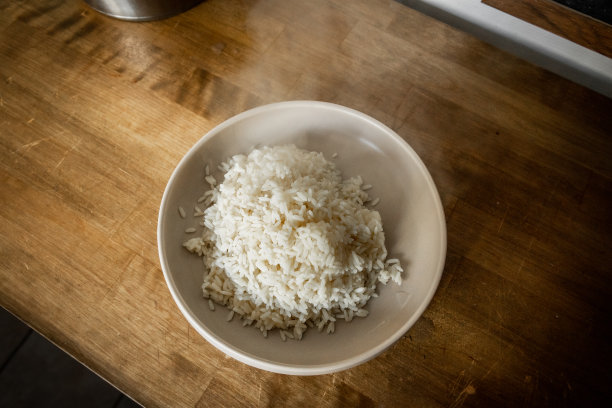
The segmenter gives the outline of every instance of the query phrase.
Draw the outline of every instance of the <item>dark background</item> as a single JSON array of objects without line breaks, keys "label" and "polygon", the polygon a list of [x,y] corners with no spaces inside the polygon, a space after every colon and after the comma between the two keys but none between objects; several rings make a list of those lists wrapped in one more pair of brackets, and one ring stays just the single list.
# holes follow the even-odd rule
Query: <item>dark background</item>
[{"label": "dark background", "polygon": [[587,15],[612,25],[612,0],[552,0],[557,3],[561,4]]},{"label": "dark background", "polygon": [[0,407],[62,407],[123,408],[139,407],[139,405],[40,335],[0,306]]}]

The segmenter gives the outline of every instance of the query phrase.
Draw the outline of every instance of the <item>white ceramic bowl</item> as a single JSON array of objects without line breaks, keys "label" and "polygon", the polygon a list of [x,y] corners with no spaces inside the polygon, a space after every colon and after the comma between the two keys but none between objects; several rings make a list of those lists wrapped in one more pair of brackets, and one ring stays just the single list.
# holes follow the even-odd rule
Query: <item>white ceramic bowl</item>
[{"label": "white ceramic bowl", "polygon": [[[423,163],[409,145],[389,128],[367,115],[339,105],[309,101],[295,101],[267,105],[244,112],[220,124],[203,137],[182,159],[169,180],[161,204],[158,223],[158,246],[161,265],[169,289],[180,310],[192,326],[207,340],[224,353],[249,365],[273,372],[300,375],[326,374],[349,368],[373,358],[402,337],[421,315],[429,303],[439,283],[446,256],[446,225],[439,196],[431,177]],[[199,220],[191,216],[196,199],[207,189],[202,179],[205,163],[212,163],[217,180],[222,178],[215,166],[234,154],[249,152],[256,145],[276,145],[290,143],[305,149],[322,152],[342,170],[344,178],[360,174],[366,183],[374,186],[369,192],[380,199],[377,209],[381,212],[389,256],[399,258],[405,270],[405,278],[401,286],[391,283],[379,286],[379,296],[368,303],[369,317],[355,319],[349,323],[338,320],[334,334],[319,333],[316,329],[308,330],[301,341],[282,342],[275,330],[265,339],[255,327],[243,327],[239,318],[226,323],[227,309],[217,306],[215,312],[211,311],[201,292],[203,274],[201,258],[187,252],[181,245],[189,236],[184,233],[186,228],[197,225]],[[187,218],[182,219],[177,210],[180,205],[188,212]],[[333,153],[339,154],[332,160]]]}]

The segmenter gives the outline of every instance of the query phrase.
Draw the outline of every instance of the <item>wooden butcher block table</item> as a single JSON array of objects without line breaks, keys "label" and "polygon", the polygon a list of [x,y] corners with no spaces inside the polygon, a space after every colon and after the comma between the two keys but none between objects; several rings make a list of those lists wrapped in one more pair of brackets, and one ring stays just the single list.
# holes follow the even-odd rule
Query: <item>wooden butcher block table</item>
[{"label": "wooden butcher block table", "polygon": [[[0,304],[144,406],[318,406],[593,406],[610,398],[611,365],[612,173],[612,100],[527,63],[393,1],[295,0],[210,0],[181,15],[159,22],[131,23],[105,17],[75,0],[0,1]],[[414,148],[429,169],[441,195],[448,227],[448,251],[442,280],[430,306],[406,335],[376,359],[334,375],[299,377],[264,372],[226,357],[191,328],[173,301],[160,268],[156,244],[157,211],[169,176],[185,152],[211,128],[233,115],[258,105],[287,100],[323,100],[358,109],[391,127]]]}]

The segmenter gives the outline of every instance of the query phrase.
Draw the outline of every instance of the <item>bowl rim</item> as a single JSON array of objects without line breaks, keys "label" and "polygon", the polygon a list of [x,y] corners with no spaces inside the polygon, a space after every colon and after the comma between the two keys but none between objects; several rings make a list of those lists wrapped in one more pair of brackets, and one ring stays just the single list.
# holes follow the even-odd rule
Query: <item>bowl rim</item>
[{"label": "bowl rim", "polygon": [[[303,100],[296,100],[266,104],[248,110],[231,117],[212,128],[189,149],[174,169],[166,185],[162,198],[158,215],[157,234],[158,253],[162,270],[166,283],[175,303],[189,323],[199,334],[220,351],[248,365],[271,372],[294,375],[315,375],[328,374],[344,370],[366,362],[379,355],[402,337],[422,315],[430,303],[439,285],[446,260],[447,244],[447,230],[444,212],[438,191],[432,178],[424,163],[408,143],[395,132],[384,124],[368,115],[354,109],[328,102]],[[368,122],[396,141],[415,162],[423,175],[429,191],[433,198],[437,218],[440,249],[432,282],[423,301],[412,316],[386,340],[359,354],[346,359],[330,363],[318,364],[289,364],[270,361],[237,349],[201,324],[195,316],[188,308],[173,279],[164,249],[166,240],[162,235],[162,228],[165,224],[165,218],[171,188],[180,171],[204,143],[226,128],[247,118],[267,112],[282,109],[293,109],[301,107],[327,109],[358,117],[358,119]]]}]

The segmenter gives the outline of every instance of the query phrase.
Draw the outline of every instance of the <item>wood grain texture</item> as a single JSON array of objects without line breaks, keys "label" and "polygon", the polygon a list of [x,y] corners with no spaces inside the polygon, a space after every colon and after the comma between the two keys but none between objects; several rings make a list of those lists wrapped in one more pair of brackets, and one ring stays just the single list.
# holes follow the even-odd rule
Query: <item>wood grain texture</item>
[{"label": "wood grain texture", "polygon": [[612,26],[550,0],[482,0],[482,2],[537,26],[606,56],[612,58]]},{"label": "wood grain texture", "polygon": [[[393,1],[352,1],[210,0],[180,16],[154,23],[128,23],[107,18],[74,1],[41,0],[26,2],[0,1],[0,303],[137,401],[150,407],[163,406],[590,406],[610,398],[610,332],[612,189],[612,101],[509,55]],[[230,116],[260,104],[293,99],[317,99],[343,104],[372,115],[397,131],[422,157],[440,190],[448,225],[448,258],[440,286],[426,313],[402,339],[371,362],[331,376],[291,377],[260,371],[224,356],[191,329],[172,300],[159,267],[156,246],[156,216],[166,182],[181,157],[207,131]]]}]

